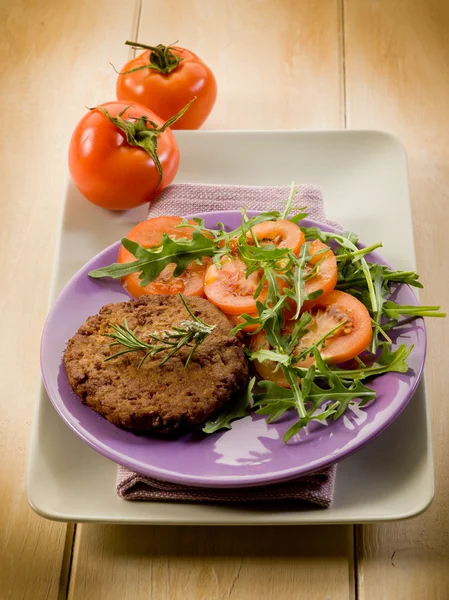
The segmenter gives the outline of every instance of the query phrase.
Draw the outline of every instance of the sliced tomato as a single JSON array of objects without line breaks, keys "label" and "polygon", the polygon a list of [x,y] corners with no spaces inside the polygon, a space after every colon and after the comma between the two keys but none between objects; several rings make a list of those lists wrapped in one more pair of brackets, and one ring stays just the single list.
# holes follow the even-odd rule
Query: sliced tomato
[{"label": "sliced tomato", "polygon": [[[262,275],[261,271],[254,272],[247,279],[245,275],[246,266],[244,262],[236,258],[226,258],[222,260],[222,265],[219,270],[214,264],[210,265],[205,275],[205,282],[204,291],[209,301],[216,305],[225,313],[237,315],[245,313],[251,314],[257,311],[254,294],[260,282]],[[265,285],[257,300],[264,302],[267,291]]]},{"label": "sliced tomato", "polygon": [[303,303],[302,310],[309,310],[334,289],[338,278],[338,271],[336,257],[330,248],[325,244],[319,240],[314,240],[309,243],[309,253],[311,258],[306,267],[306,275],[311,277],[305,281],[305,291],[307,295],[322,290],[321,296],[314,300],[308,300]]},{"label": "sliced tomato", "polygon": [[[276,221],[268,221],[255,225],[251,230],[261,245],[271,244],[281,248],[290,248],[295,254],[299,253],[300,246],[304,243],[305,239],[304,234],[298,226],[290,221],[280,219]],[[251,232],[247,232],[247,240],[250,244],[253,240]]]},{"label": "sliced tomato", "polygon": [[[354,358],[367,348],[372,338],[371,318],[367,309],[358,299],[348,293],[334,290],[322,298],[317,299],[315,306],[308,311],[312,315],[312,320],[308,327],[309,332],[301,338],[301,343],[295,348],[295,354],[298,354],[340,323],[343,325],[330,337],[325,341],[324,346],[320,350],[322,357],[329,363],[338,364]],[[314,358],[308,357],[299,362],[297,366],[308,366],[314,362]]]},{"label": "sliced tomato", "polygon": [[[325,297],[317,300],[317,304],[308,311],[312,315],[312,320],[308,326],[308,332],[301,338],[299,343],[293,351],[296,356],[339,324],[343,325],[330,337],[326,339],[320,350],[322,357],[328,362],[334,364],[342,363],[354,358],[366,349],[372,338],[371,319],[367,309],[361,302],[351,295],[341,291],[334,290]],[[261,363],[254,361],[256,368],[261,376],[271,380],[285,387],[286,382],[281,371],[274,373],[275,363],[268,361]],[[251,349],[255,350],[268,347],[265,335],[261,332],[251,338]],[[314,357],[307,356],[296,364],[300,367],[307,367],[314,363]],[[286,332],[294,326],[292,321],[286,328]]]},{"label": "sliced tomato", "polygon": [[[295,254],[299,253],[300,246],[304,243],[305,237],[300,228],[292,222],[285,220],[279,220],[275,221],[268,221],[255,225],[252,230],[247,232],[247,243],[252,245],[254,242],[253,234],[261,245],[271,244],[279,248],[290,248]],[[233,255],[238,255],[238,238],[235,238],[230,241],[230,250]]]},{"label": "sliced tomato", "polygon": [[[174,264],[168,265],[154,281],[143,288],[140,284],[139,273],[133,273],[121,279],[123,287],[133,296],[137,297],[147,294],[173,294],[182,293],[188,296],[204,296],[204,276],[210,260],[204,259],[201,265],[195,262],[190,263],[184,273],[179,277],[174,277],[173,272],[175,268]],[[125,237],[138,243],[145,248],[155,247],[161,243],[163,234],[167,233],[173,239],[185,238],[191,239],[193,230],[187,227],[183,228],[176,227],[181,223],[182,218],[177,216],[162,216],[146,220],[135,226]],[[118,263],[127,263],[136,260],[134,256],[121,245],[118,254]],[[195,225],[195,221],[189,221],[189,224]]]}]

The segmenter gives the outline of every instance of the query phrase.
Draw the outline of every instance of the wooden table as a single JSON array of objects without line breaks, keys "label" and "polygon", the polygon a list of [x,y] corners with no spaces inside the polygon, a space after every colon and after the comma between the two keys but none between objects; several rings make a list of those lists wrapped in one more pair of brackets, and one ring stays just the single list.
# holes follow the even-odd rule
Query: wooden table
[{"label": "wooden table", "polygon": [[122,43],[131,37],[150,44],[176,42],[194,50],[213,68],[219,83],[219,98],[207,128],[296,129],[374,128],[389,131],[401,137],[408,150],[418,265],[426,287],[421,300],[449,305],[449,273],[446,260],[449,207],[449,3],[445,0],[137,0],[136,4],[119,0],[15,0],[1,0],[0,93],[3,118],[1,153],[0,254],[4,265],[0,301],[1,326],[0,501],[0,599],[132,600],[143,598],[154,600],[260,600],[314,599],[412,600],[449,598],[448,405],[449,372],[446,345],[449,334],[449,320],[429,323],[428,385],[433,404],[433,428],[437,485],[435,501],[425,514],[407,522],[375,525],[282,528],[130,527],[95,525],[68,526],[39,519],[27,506],[24,477],[28,437],[39,373],[39,340],[45,314],[59,208],[66,178],[66,153],[70,134],[85,107],[114,98],[115,75],[108,62],[121,67],[129,52]]}]

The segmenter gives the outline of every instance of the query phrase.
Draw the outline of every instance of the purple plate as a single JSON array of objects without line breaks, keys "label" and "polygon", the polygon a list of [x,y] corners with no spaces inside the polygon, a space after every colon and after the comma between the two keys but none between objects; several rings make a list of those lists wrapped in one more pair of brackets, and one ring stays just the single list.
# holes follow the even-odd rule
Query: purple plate
[{"label": "purple plate", "polygon": [[[418,384],[424,364],[426,348],[426,333],[422,318],[402,330],[395,343],[415,346],[408,359],[410,368],[407,374],[388,373],[373,380],[369,385],[377,391],[377,400],[362,410],[349,411],[341,420],[324,424],[313,423],[286,445],[282,440],[283,433],[293,422],[294,416],[284,418],[275,424],[268,425],[263,416],[253,414],[234,423],[233,429],[203,437],[188,435],[175,441],[141,437],[116,427],[82,403],[70,388],[62,361],[67,340],[72,337],[89,316],[97,313],[102,306],[108,303],[128,300],[129,296],[117,281],[90,279],[88,272],[116,261],[119,241],[97,255],[78,272],[61,292],[49,314],[44,328],[41,346],[41,363],[44,385],[56,410],[73,431],[93,448],[108,458],[135,471],[158,479],[187,485],[213,487],[236,487],[255,486],[288,480],[337,462],[363,447],[385,429],[400,413],[408,403]],[[241,215],[237,210],[194,215],[205,219],[206,226],[213,227],[220,221],[230,228],[239,226]],[[408,286],[400,286],[395,299],[402,304],[417,304],[417,299]],[[306,225],[317,225],[327,231],[333,231],[331,227],[306,220]],[[369,258],[383,264],[389,264],[374,252]]]}]

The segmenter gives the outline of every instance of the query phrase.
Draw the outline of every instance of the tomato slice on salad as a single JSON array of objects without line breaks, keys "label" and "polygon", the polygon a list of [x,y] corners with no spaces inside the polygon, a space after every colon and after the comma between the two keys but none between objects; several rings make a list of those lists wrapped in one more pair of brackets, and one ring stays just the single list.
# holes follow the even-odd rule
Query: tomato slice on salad
[{"label": "tomato slice on salad", "polygon": [[[304,350],[319,341],[321,337],[339,325],[341,325],[324,343],[319,349],[323,359],[332,364],[339,364],[354,358],[366,349],[371,341],[372,336],[371,319],[368,311],[364,305],[353,296],[344,292],[334,290],[325,297],[318,299],[314,307],[309,310],[312,319],[307,328],[308,332],[302,337],[293,352],[297,356]],[[284,387],[288,386],[281,369],[275,370],[276,364],[271,361],[254,361],[257,370],[263,378],[271,380]],[[251,351],[269,347],[264,332],[260,332],[251,339]],[[296,363],[297,366],[307,368],[315,362],[313,357],[307,356]],[[286,327],[286,332],[295,325],[291,320]]]},{"label": "tomato slice on salad", "polygon": [[[142,287],[138,272],[126,276],[121,278],[122,285],[134,298],[147,294],[176,294],[181,293],[188,296],[204,296],[204,276],[210,261],[205,257],[201,265],[194,261],[190,263],[182,275],[178,277],[173,276],[175,265],[171,264],[166,267],[155,280],[146,286]],[[175,239],[186,238],[191,239],[193,230],[189,227],[181,228],[177,227],[183,219],[177,216],[162,216],[146,220],[135,226],[125,237],[138,243],[145,248],[155,247],[160,244],[164,233]],[[134,256],[121,245],[118,254],[118,263],[127,263],[136,260]],[[189,224],[195,225],[195,221],[189,221]]]},{"label": "tomato slice on salad", "polygon": [[267,221],[258,224],[253,227],[251,232],[247,232],[247,243],[253,243],[253,234],[257,239],[261,245],[271,244],[280,248],[290,248],[295,254],[299,253],[300,246],[304,243],[305,239],[304,234],[298,226],[290,221],[280,219],[275,221]]},{"label": "tomato slice on salad", "polygon": [[[220,308],[224,313],[228,314],[239,315],[245,313],[257,313],[255,293],[262,276],[262,271],[257,271],[253,273],[247,278],[245,274],[246,264],[241,260],[237,258],[231,258],[225,257],[221,263],[221,268],[219,269],[213,264],[209,266],[205,275],[205,282],[204,289],[207,299]],[[264,301],[267,291],[265,285],[257,299],[262,302]]]},{"label": "tomato slice on salad", "polygon": [[306,310],[316,305],[335,288],[338,278],[338,271],[336,257],[332,250],[325,244],[319,240],[310,241],[309,248],[309,253],[311,257],[305,269],[306,275],[305,290],[306,294],[311,294],[319,290],[323,292],[317,299],[305,301],[302,308]]},{"label": "tomato slice on salad", "polygon": [[[255,225],[246,235],[247,244],[254,245],[254,236],[260,245],[266,245],[270,244],[279,248],[289,248],[298,256],[300,247],[305,241],[305,236],[301,229],[295,224],[290,221],[280,219],[276,221],[268,221]],[[236,237],[230,241],[230,250],[233,255],[238,255],[238,238]],[[225,245],[221,242],[220,246]]]},{"label": "tomato slice on salad", "polygon": [[[215,265],[210,265],[205,278],[205,291],[206,297],[228,315],[240,315],[244,313],[257,315],[256,300],[264,302],[266,295],[266,285],[262,290],[258,298],[253,297],[262,276],[262,271],[253,272],[247,279],[245,275],[246,264],[237,257],[238,248],[236,239],[231,242],[232,257],[227,257],[222,260],[222,268],[218,269]],[[276,221],[269,221],[257,224],[252,229],[253,233],[247,232],[247,243],[254,243],[253,234],[262,246],[270,244],[280,248],[289,248],[297,254],[301,245],[305,240],[305,236],[299,227],[290,221],[280,219]],[[286,284],[280,276],[277,282],[281,290]],[[248,326],[243,329],[246,331],[254,331],[255,327]],[[234,323],[239,324],[241,320]]]},{"label": "tomato slice on salad", "polygon": [[[372,338],[371,318],[367,309],[357,298],[343,291],[334,290],[324,297],[317,299],[315,306],[308,311],[312,315],[312,320],[308,327],[309,332],[301,338],[301,343],[295,348],[295,354],[299,354],[304,349],[308,347],[329,331],[340,324],[342,325],[332,336],[326,339],[324,346],[320,351],[323,359],[332,364],[337,364],[345,362],[356,357],[367,348]],[[314,363],[313,357],[307,357],[296,364],[301,367],[307,367]]]}]

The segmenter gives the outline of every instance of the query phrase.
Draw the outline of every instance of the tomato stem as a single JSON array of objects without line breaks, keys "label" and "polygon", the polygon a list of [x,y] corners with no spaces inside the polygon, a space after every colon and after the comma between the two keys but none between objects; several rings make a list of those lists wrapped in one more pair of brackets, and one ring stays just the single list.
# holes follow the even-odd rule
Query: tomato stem
[{"label": "tomato stem", "polygon": [[150,68],[158,71],[163,74],[168,74],[175,70],[183,59],[183,58],[173,52],[171,48],[173,44],[166,46],[162,44],[158,44],[157,46],[152,46],[130,41],[126,41],[125,44],[136,49],[150,50],[149,57],[149,64],[138,67],[119,74],[127,74],[145,68]]},{"label": "tomato stem", "polygon": [[[162,181],[163,173],[157,150],[158,142],[158,136],[161,134],[181,117],[196,99],[195,96],[191,101],[176,114],[167,120],[162,126],[158,127],[156,123],[144,115],[137,117],[127,114],[127,120],[122,118],[125,112],[131,107],[127,105],[115,118],[110,114],[107,109],[101,106],[88,109],[91,110],[98,110],[114,125],[125,134],[126,140],[129,145],[140,147],[150,155],[154,162],[159,175],[159,181],[156,189],[158,189]],[[129,119],[134,121],[133,123]]]}]

